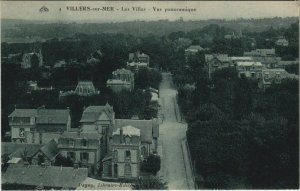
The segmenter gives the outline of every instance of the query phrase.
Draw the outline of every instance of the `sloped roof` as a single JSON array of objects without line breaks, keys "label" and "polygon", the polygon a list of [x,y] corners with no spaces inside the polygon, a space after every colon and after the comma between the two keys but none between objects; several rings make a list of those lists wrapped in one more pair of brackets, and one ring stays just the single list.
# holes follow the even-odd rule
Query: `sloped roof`
[{"label": "sloped roof", "polygon": [[231,57],[229,58],[233,61],[251,61],[254,59],[251,57],[247,57],[243,56],[245,57]]},{"label": "sloped roof", "polygon": [[37,118],[36,121],[37,124],[65,124],[68,122],[69,114],[69,110],[65,109],[16,109],[8,116],[11,117],[35,117]]},{"label": "sloped roof", "polygon": [[20,158],[24,151],[26,151],[28,157],[31,157],[35,155],[43,145],[37,144],[30,144],[18,143],[6,142],[2,142],[1,145],[1,155],[6,154],[7,154],[11,157]]},{"label": "sloped roof", "polygon": [[253,66],[251,65],[257,66],[261,66],[263,65],[259,62],[237,62],[237,65],[240,66]]},{"label": "sloped roof", "polygon": [[97,93],[97,91],[95,87],[92,82],[93,81],[79,81],[77,86],[75,90],[76,93],[80,95],[84,95],[95,94]]},{"label": "sloped roof", "polygon": [[38,115],[37,110],[35,109],[16,109],[7,117],[37,117]]},{"label": "sloped roof", "polygon": [[56,142],[53,140],[52,140],[46,144],[42,147],[41,146],[40,151],[44,153],[47,158],[51,160],[55,158],[59,152],[58,146]]},{"label": "sloped roof", "polygon": [[66,167],[50,166],[44,167],[36,165],[31,165],[27,166],[16,164],[17,165],[12,165],[8,167],[5,173],[2,173],[2,183],[15,183],[36,186],[40,185],[50,187],[76,188],[77,186],[87,178],[88,174],[88,168],[80,168],[76,169],[72,167]]},{"label": "sloped roof", "polygon": [[125,135],[134,136],[140,136],[140,129],[134,127],[130,125],[126,125],[128,126],[124,126],[117,129],[113,132],[113,135],[117,134],[118,136],[120,133],[121,128],[123,130],[123,134]]},{"label": "sloped roof", "polygon": [[131,71],[124,68],[120,69],[118,69],[112,72],[112,74],[126,74],[133,75],[133,71],[132,73]]},{"label": "sloped roof", "polygon": [[151,143],[152,141],[152,137],[158,137],[159,135],[159,130],[158,125],[155,121],[151,120],[141,120],[123,119],[115,119],[115,124],[113,130],[114,131],[121,127],[127,126],[129,125],[134,127],[140,129],[140,134],[142,143],[143,142],[147,142]]},{"label": "sloped roof", "polygon": [[199,45],[192,45],[185,50],[196,50],[200,51],[204,49]]},{"label": "sloped roof", "polygon": [[148,55],[144,53],[140,53],[138,50],[137,52],[131,53],[129,53],[129,61],[130,61],[134,60],[139,61],[140,58],[147,58],[147,60],[149,56]]},{"label": "sloped roof", "polygon": [[205,60],[208,62],[214,59],[216,59],[220,61],[221,62],[229,62],[230,60],[227,54],[205,54]]},{"label": "sloped roof", "polygon": [[61,109],[38,109],[38,117],[36,121],[37,124],[65,124],[68,122],[69,114],[69,110]]},{"label": "sloped roof", "polygon": [[80,122],[95,122],[100,116],[103,112],[111,119],[112,119],[113,107],[108,104],[107,104],[103,106],[90,106],[85,109],[82,115]]},{"label": "sloped roof", "polygon": [[126,84],[124,85],[129,84],[131,83],[129,81],[125,81],[117,79],[108,79],[106,83],[108,84],[106,85],[117,84],[121,84],[123,85]]}]

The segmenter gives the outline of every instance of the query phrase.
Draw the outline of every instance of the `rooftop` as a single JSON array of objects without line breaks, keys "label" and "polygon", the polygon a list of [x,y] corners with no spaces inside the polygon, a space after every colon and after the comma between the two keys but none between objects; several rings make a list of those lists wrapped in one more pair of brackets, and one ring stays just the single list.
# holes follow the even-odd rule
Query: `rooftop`
[{"label": "rooftop", "polygon": [[79,184],[84,181],[87,177],[88,173],[88,168],[80,168],[76,169],[72,167],[68,167],[48,166],[44,167],[36,165],[32,165],[26,166],[17,164],[15,165],[10,165],[7,169],[5,173],[2,173],[2,183],[10,183],[14,184],[15,183],[36,186],[58,187],[65,188],[77,188]]},{"label": "rooftop", "polygon": [[130,82],[129,81],[125,81],[117,79],[108,79],[107,82],[107,84],[130,84]]},{"label": "rooftop", "polygon": [[44,145],[36,144],[28,144],[20,143],[6,142],[2,142],[1,145],[1,155],[7,154],[8,155],[12,158],[21,158],[21,157],[25,150],[27,152],[27,156],[30,157],[34,156],[39,150]]},{"label": "rooftop", "polygon": [[244,60],[247,61],[251,61],[254,59],[251,57],[230,57],[231,60],[234,61]]},{"label": "rooftop", "polygon": [[98,120],[101,114],[105,113],[111,120],[113,116],[112,117],[113,111],[113,107],[111,106],[107,103],[106,105],[102,106],[90,106],[85,109],[82,115],[80,122],[94,122]]},{"label": "rooftop", "polygon": [[58,155],[59,151],[57,143],[53,140],[52,140],[40,148],[40,151],[44,153],[47,158],[51,160],[56,159],[54,158]]},{"label": "rooftop", "polygon": [[120,69],[118,69],[112,72],[112,74],[127,74],[132,75],[133,73],[131,71],[124,68]]},{"label": "rooftop", "polygon": [[229,62],[229,58],[227,54],[206,54],[205,57],[206,61],[210,61],[214,59],[217,59],[221,62]]},{"label": "rooftop", "polygon": [[126,125],[128,126],[124,126],[117,129],[113,132],[113,135],[120,135],[121,128],[123,131],[123,135],[136,136],[140,136],[141,132],[140,134],[140,129],[134,127],[130,125]]},{"label": "rooftop", "polygon": [[92,82],[93,81],[79,81],[77,86],[75,90],[76,93],[80,95],[84,95],[95,94],[97,93],[97,91]]},{"label": "rooftop", "polygon": [[200,51],[204,49],[199,45],[193,45],[189,46],[186,50],[188,51],[191,50],[195,50]]},{"label": "rooftop", "polygon": [[148,142],[152,143],[152,138],[155,137],[155,138],[159,137],[159,126],[157,122],[153,120],[143,120],[125,119],[115,119],[114,131],[121,127],[128,126],[132,126],[136,128],[140,129],[140,134],[142,143],[143,142]]},{"label": "rooftop", "polygon": [[261,66],[263,65],[259,62],[237,62],[237,66]]},{"label": "rooftop", "polygon": [[65,124],[68,122],[69,116],[69,110],[67,109],[46,109],[42,108],[40,109],[16,109],[7,117],[33,117],[37,118],[36,120],[36,124]]}]

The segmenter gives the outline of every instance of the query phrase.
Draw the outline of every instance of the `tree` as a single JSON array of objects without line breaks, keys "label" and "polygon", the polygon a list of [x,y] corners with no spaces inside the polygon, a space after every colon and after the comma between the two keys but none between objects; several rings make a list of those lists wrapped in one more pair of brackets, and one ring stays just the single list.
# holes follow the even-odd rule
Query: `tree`
[{"label": "tree", "polygon": [[132,188],[135,190],[165,190],[167,189],[167,185],[166,182],[162,182],[158,177],[152,176],[147,176],[145,177],[140,177],[136,182],[132,184]]},{"label": "tree", "polygon": [[142,168],[141,168],[143,171],[151,173],[152,175],[156,175],[159,170],[160,170],[161,166],[161,160],[159,156],[157,155],[151,154],[142,164]]},{"label": "tree", "polygon": [[54,165],[57,166],[72,167],[73,167],[74,164],[71,158],[62,156],[61,154],[60,154],[56,156]]}]

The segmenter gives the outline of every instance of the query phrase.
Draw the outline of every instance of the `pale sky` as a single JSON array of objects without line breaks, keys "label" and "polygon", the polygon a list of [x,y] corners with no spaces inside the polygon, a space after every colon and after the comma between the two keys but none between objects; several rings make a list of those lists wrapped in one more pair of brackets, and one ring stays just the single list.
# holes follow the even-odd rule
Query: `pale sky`
[{"label": "pale sky", "polygon": [[[8,1],[1,1],[1,18],[7,18],[33,20],[62,21],[67,20],[77,21],[88,20],[103,22],[135,20],[153,20],[164,19],[175,20],[182,16],[184,20],[226,19],[245,18],[262,18],[279,16],[277,17],[299,16],[299,3],[292,1],[219,1],[202,1],[198,2],[194,1],[187,2],[187,1],[130,1],[123,2],[117,1],[90,1],[86,2],[80,1]],[[67,11],[67,6],[88,6],[91,8],[100,8],[106,6],[110,6],[114,7],[115,11]],[[195,12],[165,12],[164,8],[187,8],[196,8]],[[46,6],[49,10],[49,12],[40,13],[39,10],[42,6]],[[133,11],[131,7],[138,7],[145,8],[147,11]],[[163,10],[159,12],[154,11],[153,7],[161,8]],[[129,8],[130,11],[121,11],[122,8]]]}]

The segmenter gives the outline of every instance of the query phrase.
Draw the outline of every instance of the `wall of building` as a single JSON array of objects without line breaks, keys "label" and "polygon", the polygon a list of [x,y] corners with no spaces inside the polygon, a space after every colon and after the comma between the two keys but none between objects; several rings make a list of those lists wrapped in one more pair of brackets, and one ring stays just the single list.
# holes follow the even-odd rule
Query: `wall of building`
[{"label": "wall of building", "polygon": [[55,140],[58,144],[58,140],[61,135],[61,133],[59,132],[45,132],[41,133],[34,131],[30,131],[32,132],[26,132],[25,137],[27,143],[44,144],[45,144],[51,141],[51,140]]},{"label": "wall of building", "polygon": [[[30,132],[31,128],[31,126],[11,126],[11,138],[13,143],[16,140],[18,143],[20,139],[25,140],[26,137],[25,136],[26,132]],[[22,131],[24,130],[24,133],[22,133],[20,132]],[[21,135],[23,134],[23,136]]]}]

